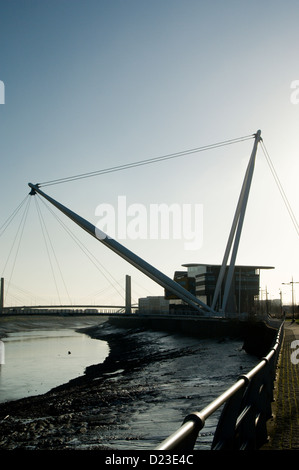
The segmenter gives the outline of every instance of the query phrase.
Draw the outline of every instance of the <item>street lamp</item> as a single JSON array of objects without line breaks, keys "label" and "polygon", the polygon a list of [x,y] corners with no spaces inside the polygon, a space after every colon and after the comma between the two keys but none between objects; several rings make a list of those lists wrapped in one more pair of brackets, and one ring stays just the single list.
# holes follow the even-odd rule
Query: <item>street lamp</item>
[{"label": "street lamp", "polygon": [[293,277],[292,276],[292,281],[291,281],[288,283],[283,283],[281,284],[287,285],[291,285],[292,287],[292,310],[293,322],[295,321],[294,306],[294,289],[293,285],[296,283],[299,283],[299,282],[295,281],[293,281]]}]

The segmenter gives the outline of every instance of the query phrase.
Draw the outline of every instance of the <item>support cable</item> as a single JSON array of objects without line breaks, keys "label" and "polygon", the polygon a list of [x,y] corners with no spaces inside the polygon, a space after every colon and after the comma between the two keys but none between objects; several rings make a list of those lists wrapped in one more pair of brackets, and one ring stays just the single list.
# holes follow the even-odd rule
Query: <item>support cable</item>
[{"label": "support cable", "polygon": [[7,282],[6,293],[6,297],[7,295],[9,290],[10,284],[12,278],[16,263],[23,234],[25,225],[27,218],[29,210],[30,204],[30,199],[31,198],[27,199],[27,203],[23,214],[18,228],[17,232],[10,250],[5,264],[3,269],[3,273],[5,271],[6,267],[12,253],[14,247],[17,242],[18,236],[19,238],[15,255],[13,262],[12,268],[8,283]]},{"label": "support cable", "polygon": [[225,146],[230,145],[254,138],[254,134],[250,135],[228,140],[192,149],[187,150],[169,154],[140,161],[125,164],[108,168],[86,173],[76,175],[68,177],[61,178],[40,183],[38,183],[38,187],[53,185],[88,178],[105,174],[124,170],[136,167],[141,166],[147,165],[181,157]]},{"label": "support cable", "polygon": [[298,235],[299,235],[299,225],[294,214],[290,204],[283,188],[279,178],[275,170],[274,166],[272,162],[269,154],[267,150],[263,141],[261,142],[262,146],[262,149],[273,176],[278,188],[286,207],[293,224]]},{"label": "support cable", "polygon": [[26,201],[29,196],[30,195],[26,195],[26,196],[16,209],[13,212],[6,220],[2,225],[0,228],[0,238],[18,213]]},{"label": "support cable", "polygon": [[41,214],[40,209],[36,201],[37,201],[35,197],[35,199],[36,207],[39,219],[42,232],[45,244],[52,273],[55,286],[59,301],[60,304],[63,305],[62,304],[58,288],[54,271],[54,268],[51,259],[47,241],[45,233],[47,233],[46,227],[45,226],[44,221]]},{"label": "support cable", "polygon": [[[44,298],[37,296],[37,294],[29,291],[23,288],[18,286],[11,282],[10,284],[12,289],[14,290],[14,294],[13,296],[10,292],[10,297],[18,298],[22,300],[19,300],[20,305],[27,305],[32,301],[32,299],[38,300],[41,305],[44,301]],[[28,304],[28,300],[30,300],[30,301]]]},{"label": "support cable", "polygon": [[[37,193],[38,198],[44,205],[47,209],[53,216],[73,240],[81,250],[83,252],[96,268],[105,278],[122,298],[124,299],[125,297],[123,293],[123,289],[119,282],[113,278],[111,274],[88,249],[71,231],[66,225],[50,207],[46,203]],[[122,289],[118,292],[117,285]],[[111,279],[108,278],[110,275]],[[101,271],[104,270],[105,272]],[[105,271],[107,274],[106,276]]]}]

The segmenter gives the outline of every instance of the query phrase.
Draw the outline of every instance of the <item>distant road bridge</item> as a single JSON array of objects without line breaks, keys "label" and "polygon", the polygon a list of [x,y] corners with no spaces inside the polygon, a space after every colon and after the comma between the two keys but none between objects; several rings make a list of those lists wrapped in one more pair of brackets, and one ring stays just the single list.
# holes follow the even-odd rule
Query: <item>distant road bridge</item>
[{"label": "distant road bridge", "polygon": [[83,305],[77,304],[75,305],[45,305],[23,306],[17,306],[5,307],[2,309],[2,313],[13,314],[31,313],[35,314],[40,313],[80,313],[89,314],[112,313],[122,313],[126,311],[126,307],[122,305]]}]

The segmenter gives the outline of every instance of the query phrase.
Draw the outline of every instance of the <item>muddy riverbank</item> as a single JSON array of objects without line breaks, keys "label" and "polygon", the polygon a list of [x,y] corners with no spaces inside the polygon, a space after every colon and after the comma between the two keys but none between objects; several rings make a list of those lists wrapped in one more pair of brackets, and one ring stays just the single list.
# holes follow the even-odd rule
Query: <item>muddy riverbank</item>
[{"label": "muddy riverbank", "polygon": [[[84,330],[92,337],[107,341],[110,348],[110,354],[102,364],[88,367],[84,375],[45,394],[0,405],[0,449],[53,450],[151,450],[166,437],[180,426],[185,416],[191,412],[202,408],[234,382],[240,373],[251,369],[257,363],[257,358],[246,353],[243,349],[243,339],[225,337],[212,340],[192,337],[168,332],[148,331],[141,328],[127,329],[117,328],[107,322],[100,325],[88,325]],[[199,443],[199,449],[209,449],[218,416],[214,415],[206,426]]]}]

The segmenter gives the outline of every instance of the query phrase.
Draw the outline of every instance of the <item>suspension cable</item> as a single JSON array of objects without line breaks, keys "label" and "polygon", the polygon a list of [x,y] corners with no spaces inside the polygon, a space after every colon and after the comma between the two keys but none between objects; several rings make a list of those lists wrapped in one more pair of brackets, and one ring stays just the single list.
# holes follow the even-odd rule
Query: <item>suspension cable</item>
[{"label": "suspension cable", "polygon": [[12,253],[14,247],[17,242],[18,236],[19,238],[15,255],[13,262],[12,268],[8,283],[7,282],[6,292],[6,296],[9,290],[10,284],[12,278],[16,263],[23,234],[25,225],[27,218],[29,210],[30,204],[30,198],[29,198],[26,205],[16,234],[12,245],[10,250],[5,264],[3,269],[3,273],[5,271],[7,264]]},{"label": "suspension cable", "polygon": [[220,142],[196,148],[191,149],[156,157],[112,167],[95,171],[71,176],[48,181],[44,182],[38,184],[38,186],[47,186],[88,178],[105,174],[124,170],[140,166],[142,166],[160,162],[185,156],[221,147],[234,144],[254,138],[255,134],[245,136]]},{"label": "suspension cable", "polygon": [[261,143],[262,145],[262,149],[265,156],[267,162],[270,168],[272,174],[278,187],[280,193],[284,202],[290,217],[297,233],[299,236],[299,225],[294,214],[290,204],[283,188],[270,157],[270,156],[267,150],[263,141]]},{"label": "suspension cable", "polygon": [[14,291],[13,295],[10,291],[10,297],[17,300],[20,304],[21,305],[28,305],[28,303],[26,299],[32,299],[33,298],[37,300],[42,304],[44,300],[44,298],[40,297],[35,293],[29,291],[23,288],[18,286],[12,282],[11,281],[10,286]]},{"label": "suspension cable", "polygon": [[2,225],[0,228],[0,236],[2,236],[5,231],[18,213],[26,201],[29,196],[30,195],[26,195],[26,196],[22,201],[12,213],[6,220]]},{"label": "suspension cable", "polygon": [[[71,303],[69,294],[64,281],[58,260],[57,259],[48,231],[46,225],[36,198],[35,197],[35,202],[38,215],[44,240],[48,256],[51,269],[56,290],[60,304],[62,304],[60,296],[56,279],[53,265],[51,259],[50,253],[48,245],[50,246],[58,267],[65,288],[70,302]],[[48,238],[48,242],[47,241]]]},{"label": "suspension cable", "polygon": [[[100,262],[76,236],[72,232],[60,218],[37,193],[36,195],[38,198],[68,234],[96,268],[105,278],[116,291],[118,295],[119,295],[124,299],[123,289],[119,282],[118,282]],[[117,285],[120,289],[120,292],[117,287]],[[111,279],[108,278],[109,275]]]}]

